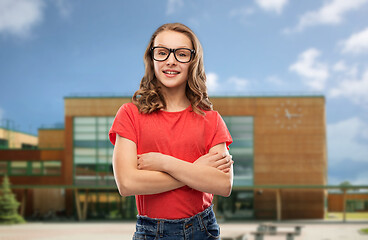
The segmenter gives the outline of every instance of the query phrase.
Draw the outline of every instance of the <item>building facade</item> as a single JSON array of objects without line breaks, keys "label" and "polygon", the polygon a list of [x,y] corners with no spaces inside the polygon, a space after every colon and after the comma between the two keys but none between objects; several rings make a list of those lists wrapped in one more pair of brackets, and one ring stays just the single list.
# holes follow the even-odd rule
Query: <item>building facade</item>
[{"label": "building facade", "polygon": [[[234,185],[232,195],[228,198],[216,197],[216,210],[218,216],[227,219],[275,219],[277,214],[277,204],[282,204],[282,219],[324,218],[326,195],[324,189],[298,189],[297,186],[317,186],[326,185],[327,171],[325,103],[324,96],[282,96],[278,97],[217,97],[211,98],[214,108],[221,114],[227,125],[234,141],[230,148],[234,161]],[[34,172],[40,162],[43,169],[45,163],[57,163],[58,174],[54,176],[16,176],[9,174],[12,184],[31,184],[38,185],[59,186],[52,192],[56,199],[61,199],[58,206],[64,206],[67,213],[78,212],[78,216],[84,218],[97,218],[118,219],[136,217],[134,197],[123,198],[118,195],[113,176],[111,163],[113,147],[108,138],[108,131],[120,106],[125,103],[130,102],[130,98],[122,97],[65,97],[65,129],[39,129],[39,148],[32,151],[33,157],[22,156],[23,160],[31,161],[30,173]],[[32,194],[33,204],[25,209],[40,208],[39,199],[42,194],[49,194],[43,189],[34,189]],[[279,192],[267,187],[293,185],[296,189],[284,189]],[[0,161],[16,161],[8,154],[5,158],[3,151],[0,151]],[[80,203],[87,203],[81,209]],[[253,186],[260,186],[256,190]],[[42,206],[49,206],[46,202]],[[35,195],[35,190],[40,191]]]}]

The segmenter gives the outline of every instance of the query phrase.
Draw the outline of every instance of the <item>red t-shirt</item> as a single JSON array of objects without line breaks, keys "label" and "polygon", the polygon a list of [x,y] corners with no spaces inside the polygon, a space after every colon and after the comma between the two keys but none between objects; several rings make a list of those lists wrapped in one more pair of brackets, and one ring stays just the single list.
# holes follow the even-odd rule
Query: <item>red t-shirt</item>
[{"label": "red t-shirt", "polygon": [[[176,112],[157,111],[150,114],[139,113],[137,107],[132,103],[127,103],[120,107],[116,115],[115,119],[109,132],[109,137],[112,144],[115,144],[117,134],[136,143],[137,147],[137,154],[142,154],[150,152],[159,152],[192,163],[201,156],[209,152],[210,148],[221,143],[226,143],[227,148],[232,143],[232,139],[228,130],[223,120],[218,112],[214,111],[204,111],[206,116],[202,116],[193,112],[191,106],[182,111]],[[153,218],[173,219],[188,218],[202,211],[211,205],[213,198],[213,194],[206,193],[195,190],[187,186],[185,186],[174,190],[157,194],[136,196],[136,203],[139,215],[147,216]]]}]

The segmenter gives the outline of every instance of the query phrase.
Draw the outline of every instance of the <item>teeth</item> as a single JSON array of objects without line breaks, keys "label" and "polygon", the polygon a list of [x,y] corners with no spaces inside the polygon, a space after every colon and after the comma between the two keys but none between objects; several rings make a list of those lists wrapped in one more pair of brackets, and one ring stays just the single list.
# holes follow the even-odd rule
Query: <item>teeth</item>
[{"label": "teeth", "polygon": [[179,72],[165,71],[165,73],[170,74],[179,74]]}]

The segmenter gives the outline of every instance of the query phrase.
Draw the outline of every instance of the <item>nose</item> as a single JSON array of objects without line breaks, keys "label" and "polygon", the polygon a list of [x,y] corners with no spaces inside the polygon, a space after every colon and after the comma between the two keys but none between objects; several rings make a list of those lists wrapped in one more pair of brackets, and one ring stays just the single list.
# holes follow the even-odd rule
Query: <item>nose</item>
[{"label": "nose", "polygon": [[176,65],[177,63],[176,58],[175,60],[174,52],[170,52],[168,59],[166,60],[166,64],[169,65]]}]

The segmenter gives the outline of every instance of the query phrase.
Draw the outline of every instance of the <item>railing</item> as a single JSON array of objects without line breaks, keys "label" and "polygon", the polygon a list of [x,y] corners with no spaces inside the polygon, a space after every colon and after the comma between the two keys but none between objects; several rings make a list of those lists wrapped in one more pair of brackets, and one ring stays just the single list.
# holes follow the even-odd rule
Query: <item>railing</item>
[{"label": "railing", "polygon": [[[257,191],[266,189],[267,190],[274,190],[276,193],[276,199],[277,219],[279,222],[282,218],[281,213],[282,213],[281,194],[281,190],[286,189],[293,190],[291,189],[306,190],[316,189],[333,190],[341,190],[343,195],[343,222],[346,222],[346,208],[347,194],[348,190],[367,190],[368,195],[368,185],[343,186],[333,185],[254,185],[256,186],[251,186],[233,187],[233,191],[251,191],[249,190]],[[79,199],[79,190],[86,190],[87,192],[91,190],[116,190],[116,186],[85,186],[63,185],[12,185],[11,188],[14,189],[35,189],[39,188],[41,189],[52,188],[56,188],[69,189],[74,190],[79,219],[84,221],[85,215],[86,205],[83,205],[83,211]],[[23,200],[21,204],[26,204]],[[25,208],[22,205],[21,208]]]}]

